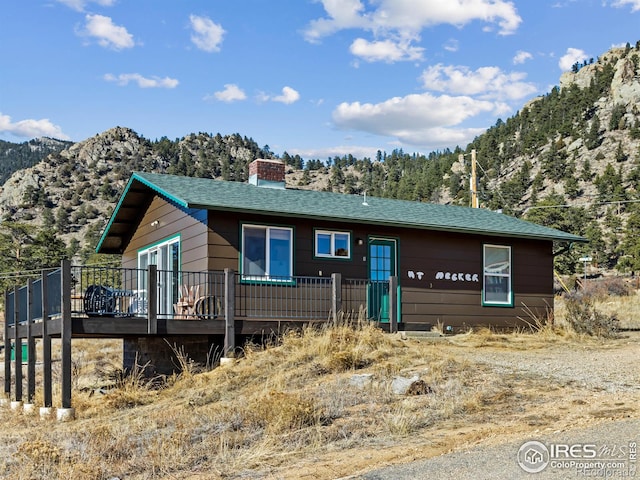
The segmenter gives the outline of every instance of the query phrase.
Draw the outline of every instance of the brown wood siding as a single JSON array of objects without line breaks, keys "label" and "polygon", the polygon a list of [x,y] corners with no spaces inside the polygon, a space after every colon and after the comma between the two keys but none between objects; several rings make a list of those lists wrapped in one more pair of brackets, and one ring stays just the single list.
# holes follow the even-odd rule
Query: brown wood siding
[{"label": "brown wood siding", "polygon": [[239,230],[240,226],[238,214],[209,211],[208,214],[209,232],[207,238],[208,262],[208,269],[216,271],[223,270],[227,268],[238,270],[239,266]]},{"label": "brown wood siding", "polygon": [[[550,242],[453,233],[366,226],[362,225],[235,213],[209,212],[210,232],[208,239],[210,256],[209,265],[211,269],[239,268],[240,225],[247,223],[286,226],[294,227],[294,276],[329,276],[333,273],[341,273],[344,278],[366,279],[368,275],[367,240],[371,236],[397,238],[399,242],[398,276],[402,291],[402,322],[407,324],[442,323],[456,327],[491,324],[498,326],[526,325],[518,317],[527,318],[526,309],[544,316],[553,302],[553,261]],[[514,307],[491,307],[482,305],[482,257],[484,244],[512,246],[512,255]],[[350,260],[314,258],[314,233],[316,229],[351,232],[352,254]],[[452,275],[456,274],[456,281],[437,277],[439,273]],[[357,245],[356,238],[364,239],[364,245]],[[463,281],[457,279],[462,274]]]},{"label": "brown wood siding", "polygon": [[[483,325],[502,327],[525,326],[531,314],[545,318],[549,308],[553,306],[553,271],[552,242],[438,232],[407,232],[401,239],[401,253],[399,282],[402,287],[402,323],[425,323],[449,325],[457,329]],[[482,258],[484,244],[510,246],[512,254],[512,288],[514,295],[513,307],[482,306],[483,271]]]},{"label": "brown wood siding", "polygon": [[[334,273],[341,273],[343,278],[364,279],[368,277],[368,250],[367,239],[371,237],[385,237],[398,239],[398,277],[402,292],[401,304],[402,314],[400,321],[405,324],[446,324],[455,328],[491,324],[497,326],[525,325],[529,310],[544,316],[553,304],[553,273],[552,242],[483,236],[458,233],[403,229],[261,215],[210,211],[206,213],[208,228],[197,218],[205,218],[196,212],[194,216],[156,197],[151,204],[125,253],[126,266],[135,266],[138,249],[181,232],[183,269],[196,271],[207,270],[239,269],[240,228],[243,223],[294,227],[294,276],[328,276]],[[482,257],[484,244],[512,246],[512,286],[514,294],[514,307],[491,307],[482,305]],[[350,260],[314,258],[314,229],[351,232],[352,252]],[[150,223],[157,219],[161,222],[157,229],[151,228]],[[363,239],[363,245],[357,245],[357,238]]]},{"label": "brown wood siding", "polygon": [[[200,210],[184,210],[157,196],[151,202],[126,249],[123,254],[123,267],[128,268],[137,268],[137,255],[139,250],[172,237],[180,233],[181,249],[181,269],[188,271],[202,271],[208,268],[206,243],[207,239],[206,211]],[[150,225],[155,221],[159,222],[157,226]]]}]

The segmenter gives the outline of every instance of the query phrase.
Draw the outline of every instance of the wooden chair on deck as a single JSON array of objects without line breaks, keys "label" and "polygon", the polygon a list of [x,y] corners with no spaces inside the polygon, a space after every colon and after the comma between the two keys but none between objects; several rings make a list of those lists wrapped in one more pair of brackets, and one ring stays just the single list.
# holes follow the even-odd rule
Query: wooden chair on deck
[{"label": "wooden chair on deck", "polygon": [[175,318],[180,319],[193,319],[198,318],[195,316],[194,305],[199,294],[199,286],[193,286],[181,285],[179,288],[179,297],[177,303],[174,304],[174,308]]},{"label": "wooden chair on deck", "polygon": [[202,296],[197,299],[194,305],[193,310],[196,316],[201,319],[214,319],[218,316],[218,312],[220,312],[221,308],[219,304],[219,300],[214,296],[209,295],[207,296]]}]

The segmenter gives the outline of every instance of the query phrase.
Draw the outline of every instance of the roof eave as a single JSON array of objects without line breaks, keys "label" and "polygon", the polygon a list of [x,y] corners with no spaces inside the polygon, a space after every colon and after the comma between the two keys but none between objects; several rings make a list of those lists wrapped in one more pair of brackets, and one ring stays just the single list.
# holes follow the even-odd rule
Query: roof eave
[{"label": "roof eave", "polygon": [[189,208],[189,204],[183,199],[177,197],[165,191],[136,172],[134,172],[129,180],[118,201],[107,224],[104,229],[99,241],[95,249],[96,253],[118,253],[111,251],[101,251],[105,241],[109,234],[110,229],[115,221],[120,210],[133,184],[137,181],[151,190],[157,193],[183,207]]},{"label": "roof eave", "polygon": [[[543,240],[563,242],[574,242],[587,243],[590,241],[583,237],[567,234],[567,236],[557,236],[516,233],[512,233],[501,231],[481,230],[461,227],[450,227],[439,225],[433,225],[409,223],[400,223],[392,221],[362,219],[354,218],[344,218],[318,214],[296,214],[294,218],[300,218],[314,220],[330,220],[361,224],[373,224],[381,226],[400,228],[411,228],[423,230],[430,230],[446,232],[472,234],[482,235],[482,234],[508,238],[519,238],[535,240]],[[260,209],[225,207],[227,206],[214,206],[213,205],[195,204],[185,204],[186,207],[237,213],[250,213],[268,216],[281,216],[287,212]]]},{"label": "roof eave", "polygon": [[96,253],[104,253],[101,250],[109,231],[111,227],[114,222],[119,210],[123,203],[125,199],[127,194],[130,189],[133,182],[136,178],[136,174],[134,173],[128,182],[124,190],[119,199],[117,204],[112,213],[109,220],[102,233],[95,250]]}]

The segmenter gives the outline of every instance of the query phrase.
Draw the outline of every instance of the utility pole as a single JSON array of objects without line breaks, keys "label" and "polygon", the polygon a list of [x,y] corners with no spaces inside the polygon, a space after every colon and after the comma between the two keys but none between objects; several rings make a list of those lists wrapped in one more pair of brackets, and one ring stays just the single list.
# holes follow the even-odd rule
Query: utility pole
[{"label": "utility pole", "polygon": [[470,181],[471,199],[471,204],[472,208],[479,208],[478,194],[477,189],[477,183],[476,160],[476,150],[472,148],[471,155],[471,177]]},{"label": "utility pole", "polygon": [[[472,208],[479,208],[478,194],[477,189],[477,181],[476,158],[476,150],[472,148],[471,155],[471,173],[470,182],[471,204]],[[469,154],[458,154],[458,160],[462,165],[464,162],[464,157]]]}]

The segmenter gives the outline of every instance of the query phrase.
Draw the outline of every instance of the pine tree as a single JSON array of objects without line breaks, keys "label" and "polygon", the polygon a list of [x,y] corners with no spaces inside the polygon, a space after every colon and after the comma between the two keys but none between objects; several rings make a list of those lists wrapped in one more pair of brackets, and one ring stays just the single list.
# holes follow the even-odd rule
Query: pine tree
[{"label": "pine tree", "polygon": [[585,139],[585,146],[590,150],[596,148],[600,145],[602,141],[601,136],[601,130],[600,121],[597,115],[595,115],[592,120],[590,128]]},{"label": "pine tree", "polygon": [[618,141],[618,146],[615,155],[616,162],[623,162],[627,160],[628,156],[624,151],[622,147],[622,143]]}]

